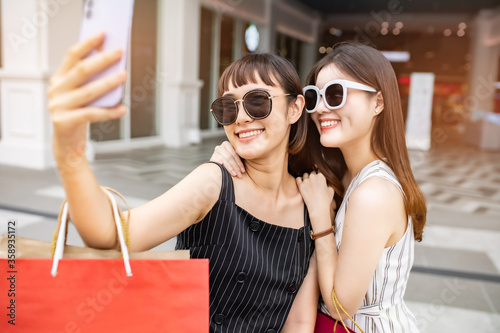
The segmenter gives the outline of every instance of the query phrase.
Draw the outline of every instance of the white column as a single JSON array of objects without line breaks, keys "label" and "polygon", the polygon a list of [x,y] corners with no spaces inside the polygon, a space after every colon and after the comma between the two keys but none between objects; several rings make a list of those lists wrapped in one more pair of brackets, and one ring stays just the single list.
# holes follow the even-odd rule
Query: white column
[{"label": "white column", "polygon": [[258,27],[260,35],[260,40],[258,48],[258,52],[266,52],[275,53],[276,47],[277,32],[276,29],[276,16],[274,12],[274,4],[273,0],[265,0],[265,17],[264,24],[259,25]]},{"label": "white column", "polygon": [[1,0],[2,12],[1,22],[2,28],[2,67],[0,71],[1,120],[0,163],[39,169],[46,168],[54,164],[51,149],[51,131],[46,94],[48,79],[60,62],[67,48],[77,40],[82,7],[82,0]]},{"label": "white column", "polygon": [[158,43],[160,51],[158,61],[160,77],[158,110],[160,114],[162,130],[161,136],[165,146],[177,147],[201,141],[199,125],[199,116],[200,90],[203,82],[199,78],[199,61],[200,15],[201,9],[199,0],[180,0],[172,1],[159,1],[159,39]]},{"label": "white column", "polygon": [[492,29],[494,25],[500,26],[500,11],[482,10],[474,20],[471,50],[472,59],[469,77],[469,96],[465,102],[465,106],[469,112],[480,111],[492,112],[494,109],[494,99],[495,91],[494,84],[497,80],[500,44],[500,34],[497,29]]}]

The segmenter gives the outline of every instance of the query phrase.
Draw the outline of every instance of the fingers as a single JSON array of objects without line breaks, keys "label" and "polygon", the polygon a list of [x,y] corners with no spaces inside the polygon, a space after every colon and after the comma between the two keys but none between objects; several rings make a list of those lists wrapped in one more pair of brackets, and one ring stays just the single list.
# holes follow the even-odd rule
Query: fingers
[{"label": "fingers", "polygon": [[86,40],[80,42],[72,46],[68,51],[65,56],[61,65],[57,71],[56,70],[55,76],[61,75],[65,73],[70,69],[79,61],[87,55],[93,50],[99,47],[103,43],[105,35],[102,31]]},{"label": "fingers", "polygon": [[220,146],[216,146],[214,153],[211,158],[211,161],[215,161],[223,164],[233,177],[237,176],[238,178],[242,178],[242,173],[245,170],[242,162],[239,156],[237,155],[232,146],[229,142],[225,141]]},{"label": "fingers", "polygon": [[243,163],[241,160],[241,159],[234,149],[234,148],[229,141],[224,141],[221,145],[233,158],[234,161],[237,168],[238,169],[243,173],[245,172],[245,168]]},{"label": "fingers", "polygon": [[49,98],[60,93],[65,92],[80,86],[88,80],[93,75],[104,70],[120,60],[122,56],[122,50],[118,49],[117,50],[107,51],[95,56],[82,60],[76,64],[63,75],[55,76],[52,81],[48,92]]},{"label": "fingers", "polygon": [[126,79],[126,72],[119,72],[89,83],[77,89],[57,95],[50,100],[49,105],[49,109],[52,114],[62,110],[71,110],[80,108],[124,83]]},{"label": "fingers", "polygon": [[57,114],[52,117],[52,121],[57,129],[57,124],[63,123],[69,128],[73,128],[79,124],[91,122],[95,122],[114,119],[120,118],[126,114],[127,110],[125,106],[121,105],[113,108],[103,108],[91,107],[73,110],[70,112],[62,112]]},{"label": "fingers", "polygon": [[297,177],[296,179],[296,183],[300,186],[306,186],[310,184],[314,186],[319,186],[323,185],[329,187],[327,183],[326,179],[323,174],[319,172],[314,171],[310,173],[304,173],[302,177]]}]

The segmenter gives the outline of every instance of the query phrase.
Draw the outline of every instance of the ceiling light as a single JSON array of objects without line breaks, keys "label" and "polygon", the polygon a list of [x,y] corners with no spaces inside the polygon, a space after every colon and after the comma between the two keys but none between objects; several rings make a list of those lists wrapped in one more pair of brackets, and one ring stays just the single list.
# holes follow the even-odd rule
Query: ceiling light
[{"label": "ceiling light", "polygon": [[451,29],[445,29],[443,33],[445,34],[443,35],[447,37],[450,36],[452,32],[451,33]]},{"label": "ceiling light", "polygon": [[465,35],[465,31],[463,30],[458,30],[457,32],[457,36],[462,37]]},{"label": "ceiling light", "polygon": [[338,37],[342,35],[342,30],[341,30],[333,27],[329,29],[329,32],[330,34]]},{"label": "ceiling light", "polygon": [[382,51],[381,53],[391,62],[408,62],[410,59],[410,53],[406,51]]},{"label": "ceiling light", "polygon": [[458,25],[458,27],[460,30],[464,30],[467,26],[466,23],[462,22]]},{"label": "ceiling light", "polygon": [[401,23],[400,21],[396,23],[395,26],[397,29],[400,29],[404,26],[402,22]]},{"label": "ceiling light", "polygon": [[392,33],[395,35],[399,35],[400,34],[400,30],[396,28],[394,29],[393,29]]},{"label": "ceiling light", "polygon": [[380,32],[382,35],[387,35],[388,33],[388,29],[384,27],[384,28],[381,29]]},{"label": "ceiling light", "polygon": [[323,54],[326,52],[326,48],[323,46],[322,45],[319,49],[319,51],[322,55]]}]

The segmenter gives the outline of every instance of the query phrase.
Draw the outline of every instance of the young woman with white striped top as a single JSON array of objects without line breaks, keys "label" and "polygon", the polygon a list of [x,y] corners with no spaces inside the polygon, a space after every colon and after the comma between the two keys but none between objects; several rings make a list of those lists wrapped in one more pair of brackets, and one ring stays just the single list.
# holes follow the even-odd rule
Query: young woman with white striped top
[{"label": "young woman with white striped top", "polygon": [[[319,284],[322,298],[320,304],[315,332],[331,332],[336,319],[343,319],[347,327],[358,332],[418,332],[415,319],[405,304],[403,298],[413,260],[415,240],[420,241],[426,217],[425,199],[412,173],[405,143],[403,116],[396,77],[390,63],[380,52],[369,46],[352,42],[346,42],[338,45],[314,66],[307,80],[309,85],[303,89],[306,102],[305,107],[309,114],[308,137],[302,158],[314,161],[318,171],[296,178],[300,191],[308,208],[314,233]],[[237,170],[237,158],[231,157],[230,148],[227,144],[217,150],[214,159],[222,159],[231,170]],[[335,297],[359,326],[355,325],[334,303]]]},{"label": "young woman with white striped top", "polygon": [[[316,313],[313,308],[318,298],[315,260],[309,265],[314,243],[307,237],[311,229],[307,211],[293,176],[289,172],[288,157],[303,146],[305,138],[305,116],[302,112],[304,103],[299,78],[294,68],[286,59],[270,54],[247,55],[228,67],[219,82],[219,97],[212,105],[212,112],[217,121],[223,126],[228,138],[245,161],[246,176],[233,180],[222,166],[209,162],[195,169],[178,184],[157,198],[130,211],[129,235],[131,252],[148,250],[179,234],[177,248],[189,249],[192,258],[209,258],[210,332],[311,332],[314,326]],[[60,68],[51,79],[49,90],[49,106],[54,129],[53,143],[54,154],[68,201],[72,220],[82,238],[88,246],[99,248],[116,248],[118,243],[109,204],[85,156],[85,149],[89,122],[116,119],[124,115],[127,109],[122,105],[111,108],[88,107],[88,103],[123,83],[126,77],[125,72],[110,75],[88,84],[88,78],[117,62],[121,56],[121,51],[102,52],[90,57],[86,56],[103,43],[104,33],[71,47]]]}]

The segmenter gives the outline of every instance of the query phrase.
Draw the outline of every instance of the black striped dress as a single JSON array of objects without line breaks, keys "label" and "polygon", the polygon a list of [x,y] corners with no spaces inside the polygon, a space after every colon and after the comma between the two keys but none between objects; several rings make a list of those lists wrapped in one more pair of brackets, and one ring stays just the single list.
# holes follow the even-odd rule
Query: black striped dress
[{"label": "black striped dress", "polygon": [[209,258],[210,275],[210,332],[225,332],[229,333],[246,332],[279,332],[283,326],[297,292],[307,273],[314,245],[309,236],[310,223],[307,211],[304,205],[304,226],[299,229],[288,228],[271,224],[256,218],[235,204],[234,188],[231,176],[225,168],[219,165],[222,171],[222,186],[219,199],[203,220],[188,228],[178,235],[176,249],[189,249],[191,258]]}]

